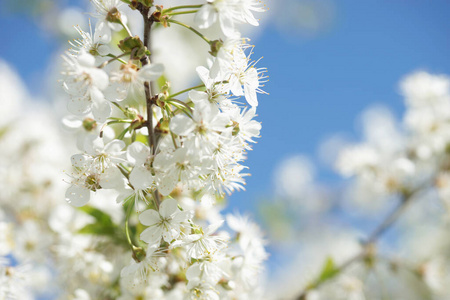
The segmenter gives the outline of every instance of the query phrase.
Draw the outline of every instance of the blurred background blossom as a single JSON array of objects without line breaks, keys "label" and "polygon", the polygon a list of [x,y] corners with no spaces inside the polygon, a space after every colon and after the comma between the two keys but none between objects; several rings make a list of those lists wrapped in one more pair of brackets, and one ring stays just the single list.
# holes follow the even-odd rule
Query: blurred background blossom
[{"label": "blurred background blossom", "polygon": [[[446,151],[448,140],[446,123],[448,119],[450,62],[448,58],[450,27],[448,17],[449,1],[400,1],[266,0],[269,13],[262,18],[260,27],[248,29],[247,35],[257,42],[255,57],[263,55],[271,77],[265,88],[271,95],[260,98],[259,119],[263,124],[262,136],[248,160],[252,177],[247,180],[247,191],[236,193],[231,197],[225,211],[249,213],[264,225],[269,242],[270,257],[267,264],[267,299],[294,299],[321,271],[329,258],[337,265],[361,251],[361,242],[397,204],[391,189],[402,183],[391,180],[418,181],[437,170],[428,160]],[[66,41],[78,37],[73,23],[86,30],[90,27],[85,12],[89,1],[5,0],[0,3],[0,29],[3,40],[0,46],[0,98],[2,116],[0,120],[1,166],[0,255],[6,255],[15,247],[17,258],[32,256],[34,260],[44,259],[54,240],[34,241],[42,230],[64,231],[61,216],[74,219],[77,227],[93,221],[66,210],[63,195],[66,184],[62,180],[70,162],[66,159],[74,146],[67,140],[59,122],[64,115],[65,103],[59,80],[60,54],[69,47]],[[310,292],[307,299],[448,299],[450,295],[450,244],[448,218],[450,176],[445,171],[438,171],[438,188],[426,189],[414,197],[419,198],[380,242],[380,263],[371,269],[364,264],[355,264],[341,276]],[[204,50],[200,44],[188,49],[164,41],[156,31],[155,60],[171,61],[174,67],[206,64],[195,54]],[[59,292],[39,289],[51,281],[52,269],[38,269],[34,276],[25,263],[14,278],[19,286],[28,279],[30,289],[23,291],[21,299],[52,298]],[[51,220],[50,225],[27,221],[14,230],[7,226],[8,210],[20,206],[26,220],[30,211],[44,219]],[[93,263],[85,271],[100,281],[108,281],[96,275],[111,273],[106,257],[92,257]],[[193,85],[191,73],[176,72],[168,74],[174,87]],[[168,34],[180,40],[189,38],[176,28],[170,28]],[[142,31],[142,24],[130,18],[131,26],[137,31]],[[376,166],[380,170],[374,178],[366,166]],[[19,190],[24,181],[36,189]],[[405,155],[412,147],[417,161]],[[171,5],[177,1],[161,1],[162,5]],[[76,299],[83,299],[83,291],[78,291]],[[121,213],[111,212],[118,221]],[[437,100],[430,104],[424,98]],[[58,213],[47,211],[52,206]],[[45,282],[32,282],[36,277]],[[18,238],[11,237],[13,230]]]}]

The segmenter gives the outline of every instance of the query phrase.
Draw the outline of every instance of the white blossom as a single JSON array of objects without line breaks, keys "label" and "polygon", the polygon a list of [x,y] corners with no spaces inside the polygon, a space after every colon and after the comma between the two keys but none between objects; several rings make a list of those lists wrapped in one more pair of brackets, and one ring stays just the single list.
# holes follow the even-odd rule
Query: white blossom
[{"label": "white blossom", "polygon": [[163,201],[160,206],[158,211],[151,209],[144,211],[139,215],[139,219],[142,224],[149,227],[141,233],[140,238],[147,243],[151,245],[160,243],[161,238],[168,243],[171,243],[172,241],[180,236],[182,227],[185,222],[192,217],[192,212],[188,211],[187,212],[179,210],[177,201],[169,198]]},{"label": "white blossom", "polygon": [[145,95],[144,83],[156,80],[162,75],[164,68],[162,64],[148,64],[139,69],[138,69],[136,65],[130,62],[128,64],[124,64],[120,66],[120,70],[112,73],[111,78],[111,82],[116,85],[115,87],[117,92],[118,100],[122,100],[128,97],[134,100],[139,103],[142,103],[141,99],[144,99]]},{"label": "white blossom", "polygon": [[68,105],[68,110],[75,115],[85,115],[91,111],[97,121],[102,122],[111,115],[111,109],[110,105],[103,95],[102,91],[108,87],[109,83],[109,78],[106,72],[95,67],[95,58],[91,55],[81,51],[78,57],[70,55],[63,56],[64,60],[65,69],[62,73],[65,77],[63,85],[67,93],[71,94],[71,99]]},{"label": "white blossom", "polygon": [[174,243],[172,243],[172,247],[182,246],[186,248],[187,253],[188,257],[195,259],[200,259],[206,256],[213,255],[219,250],[224,248],[226,244],[226,238],[222,236],[215,235],[216,230],[222,225],[223,221],[212,224],[207,227],[203,229],[198,233],[188,235],[181,240]]},{"label": "white blossom", "polygon": [[114,19],[116,14],[118,14],[123,23],[126,23],[126,19],[122,12],[119,9],[123,3],[119,0],[91,0],[91,2],[94,6],[97,13],[92,15],[99,19],[95,27],[95,33],[96,38],[100,39],[104,43],[110,43],[112,36],[112,31],[118,31],[122,29],[121,25],[117,23]]}]

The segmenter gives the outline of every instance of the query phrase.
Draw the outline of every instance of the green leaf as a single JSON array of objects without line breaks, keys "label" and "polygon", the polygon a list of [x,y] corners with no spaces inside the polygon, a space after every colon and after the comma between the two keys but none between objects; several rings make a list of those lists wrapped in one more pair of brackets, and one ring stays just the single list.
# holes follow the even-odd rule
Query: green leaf
[{"label": "green leaf", "polygon": [[109,214],[106,213],[96,208],[89,206],[84,206],[79,208],[82,211],[90,215],[95,218],[97,224],[98,223],[102,224],[105,226],[115,226]]},{"label": "green leaf", "polygon": [[114,236],[115,234],[115,228],[111,226],[104,226],[103,224],[99,223],[92,223],[94,224],[89,224],[84,227],[77,232],[80,234],[86,234],[99,235]]},{"label": "green leaf", "polygon": [[138,133],[136,137],[136,141],[142,142],[143,144],[148,145],[148,140],[147,136],[143,135]]},{"label": "green leaf", "polygon": [[88,234],[100,236],[106,236],[110,238],[112,242],[121,245],[128,249],[128,243],[125,237],[124,233],[112,220],[110,215],[96,208],[89,206],[85,206],[78,209],[94,217],[95,221],[94,223],[88,224],[82,228],[77,232],[80,234]]},{"label": "green leaf", "polygon": [[9,127],[7,126],[3,126],[5,127],[1,127],[0,130],[0,138],[1,138],[9,131]]},{"label": "green leaf", "polygon": [[116,138],[120,140],[123,140],[127,132],[129,131],[130,127],[128,127],[124,129]]},{"label": "green leaf", "polygon": [[[166,84],[168,80],[166,76],[164,74],[157,79],[157,84],[159,88],[159,89],[163,89],[161,88]],[[169,93],[170,95],[171,91],[169,88]]]},{"label": "green leaf", "polygon": [[338,274],[339,273],[339,269],[336,267],[334,262],[332,258],[330,257],[328,257],[324,264],[321,272],[319,276],[319,281],[321,282],[326,281],[332,278]]}]

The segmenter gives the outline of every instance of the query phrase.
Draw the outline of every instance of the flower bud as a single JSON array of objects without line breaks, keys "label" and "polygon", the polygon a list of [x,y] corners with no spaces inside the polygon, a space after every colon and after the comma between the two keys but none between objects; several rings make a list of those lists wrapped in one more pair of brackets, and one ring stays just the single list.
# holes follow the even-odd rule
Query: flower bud
[{"label": "flower bud", "polygon": [[85,118],[82,123],[83,128],[87,131],[89,132],[97,128],[97,123],[94,119],[90,118]]},{"label": "flower bud", "polygon": [[162,14],[163,10],[163,7],[157,5],[156,7],[156,11],[152,14],[152,18],[154,22],[156,22],[160,23],[165,27],[167,28],[169,26],[168,22],[169,16]]},{"label": "flower bud", "polygon": [[124,115],[127,116],[125,117],[131,120],[135,120],[137,119],[139,114],[137,110],[135,108],[127,107],[126,107],[124,111]]},{"label": "flower bud", "polygon": [[135,37],[127,37],[119,42],[119,48],[124,52],[131,52],[132,59],[138,59],[142,57],[147,53],[147,49],[143,44],[142,40],[137,36],[133,36]]},{"label": "flower bud", "polygon": [[155,131],[161,135],[164,135],[162,136],[169,134],[170,131],[169,126],[169,121],[164,119],[160,121],[155,128]]},{"label": "flower bud", "polygon": [[210,45],[211,49],[209,52],[212,56],[216,57],[220,49],[223,45],[223,41],[220,39],[218,40],[216,40],[212,41]]}]

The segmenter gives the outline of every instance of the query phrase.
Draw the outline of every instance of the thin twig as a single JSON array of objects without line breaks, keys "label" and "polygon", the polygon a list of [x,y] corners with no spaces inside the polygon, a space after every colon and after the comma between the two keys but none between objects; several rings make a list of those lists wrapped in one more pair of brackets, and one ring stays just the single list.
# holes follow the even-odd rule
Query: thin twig
[{"label": "thin twig", "polygon": [[114,56],[113,58],[109,60],[104,62],[97,67],[98,68],[102,68],[106,66],[108,64],[116,60],[118,60],[124,63],[127,63],[122,60],[119,59],[124,56],[131,54],[127,52],[128,53],[122,53],[122,54],[118,56]]},{"label": "thin twig", "polygon": [[[369,236],[367,240],[363,244],[362,250],[335,268],[335,274],[337,275],[355,263],[360,261],[368,257],[373,254],[373,246],[378,240],[398,219],[408,205],[411,201],[412,197],[417,190],[409,193],[403,193],[400,202],[394,209],[373,231]],[[304,289],[296,299],[299,300],[305,300],[307,296],[309,291],[316,288],[320,286],[329,280],[336,276],[331,276],[325,279],[321,279],[319,278],[315,280]]]},{"label": "thin twig", "polygon": [[397,206],[384,220],[372,233],[364,244],[372,244],[377,241],[379,237],[383,235],[391,226],[391,225],[397,221],[399,217],[411,201],[410,202],[411,196],[412,195],[407,195],[403,197],[402,196],[401,202]]},{"label": "thin twig", "polygon": [[167,102],[175,106],[174,103],[176,103],[186,108],[189,112],[191,116],[193,115],[193,111],[191,107],[186,103],[177,99],[172,98],[169,100],[167,100]]}]

